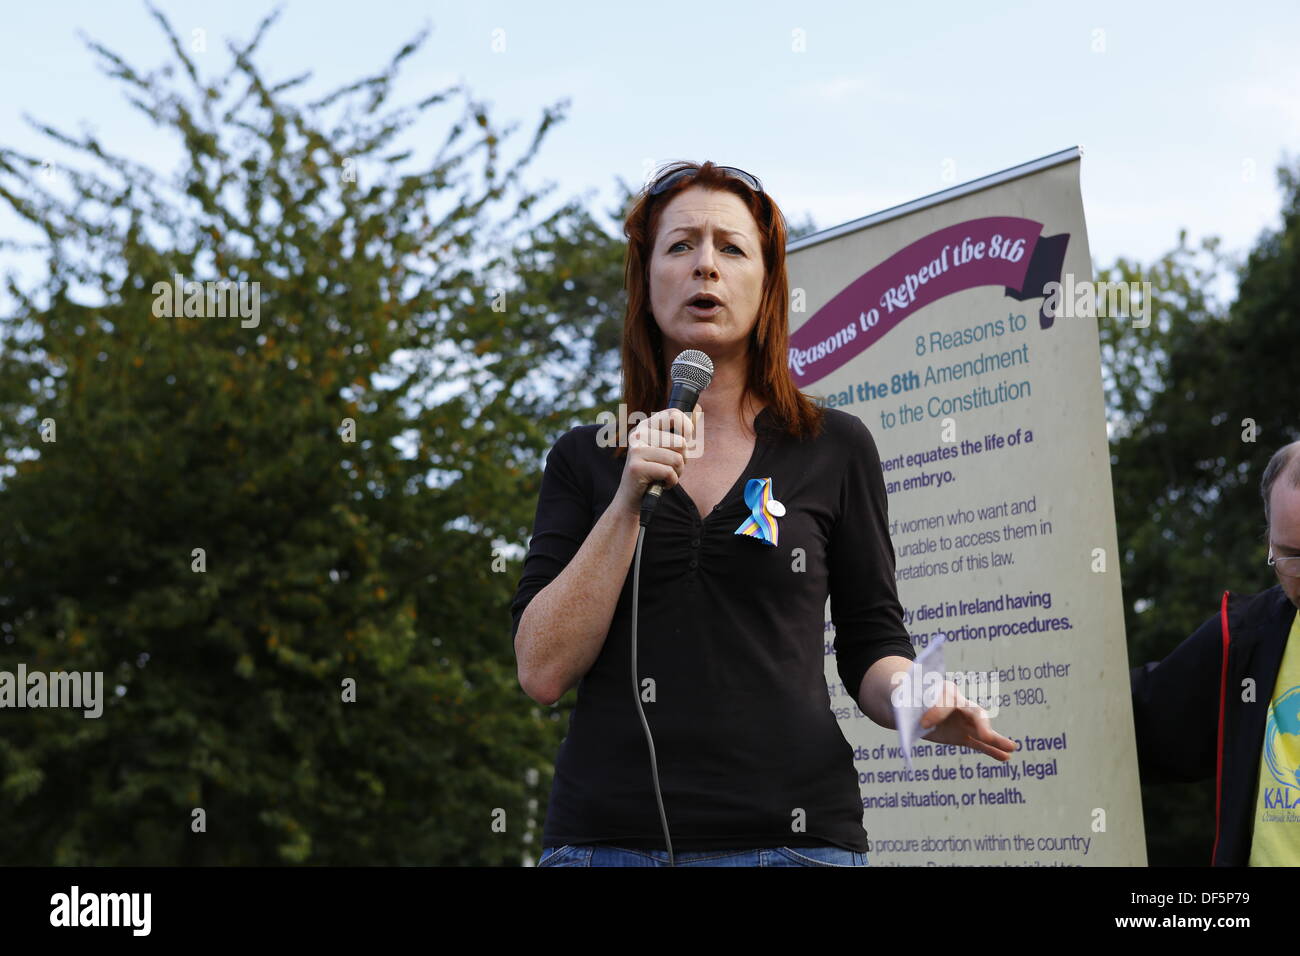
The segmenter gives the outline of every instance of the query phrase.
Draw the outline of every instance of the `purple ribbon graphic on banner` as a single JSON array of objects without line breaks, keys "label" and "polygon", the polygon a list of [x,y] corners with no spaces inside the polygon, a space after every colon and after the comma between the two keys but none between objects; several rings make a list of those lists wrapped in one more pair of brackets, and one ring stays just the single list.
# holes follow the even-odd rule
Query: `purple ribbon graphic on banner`
[{"label": "purple ribbon graphic on banner", "polygon": [[[946,296],[975,286],[1004,285],[1006,296],[1021,300],[1047,296],[1043,286],[1060,279],[1069,233],[1041,236],[1042,222],[1012,217],[988,217],[955,224],[921,238],[854,280],[791,335],[788,362],[795,382],[801,389],[826,376],[859,354],[914,312]],[[1040,329],[1050,328],[1054,318],[1039,307]]]},{"label": "purple ribbon graphic on banner", "polygon": [[773,478],[751,478],[747,482],[744,494],[746,505],[751,509],[751,514],[733,534],[755,537],[775,547],[778,542],[778,527],[775,519],[785,514],[785,506],[773,496],[772,490]]}]

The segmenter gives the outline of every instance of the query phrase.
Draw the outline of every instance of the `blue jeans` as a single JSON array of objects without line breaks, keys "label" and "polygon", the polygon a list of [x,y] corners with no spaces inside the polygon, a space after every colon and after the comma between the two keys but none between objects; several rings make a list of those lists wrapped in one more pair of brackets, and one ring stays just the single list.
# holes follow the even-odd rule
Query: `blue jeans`
[{"label": "blue jeans", "polygon": [[[676,866],[769,867],[818,866],[841,867],[868,866],[867,854],[832,846],[674,852],[674,861]],[[669,866],[667,850],[634,849],[602,844],[553,846],[544,848],[537,867],[646,866]]]}]

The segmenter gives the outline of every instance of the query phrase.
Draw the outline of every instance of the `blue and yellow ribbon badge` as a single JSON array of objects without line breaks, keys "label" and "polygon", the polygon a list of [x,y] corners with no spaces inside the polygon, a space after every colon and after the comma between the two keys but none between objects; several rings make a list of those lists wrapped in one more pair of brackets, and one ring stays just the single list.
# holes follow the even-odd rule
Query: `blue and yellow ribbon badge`
[{"label": "blue and yellow ribbon badge", "polygon": [[786,510],[784,505],[773,496],[772,489],[773,478],[750,478],[747,483],[744,494],[745,501],[752,513],[734,533],[754,537],[776,547],[778,542],[778,530],[776,518],[783,516]]}]

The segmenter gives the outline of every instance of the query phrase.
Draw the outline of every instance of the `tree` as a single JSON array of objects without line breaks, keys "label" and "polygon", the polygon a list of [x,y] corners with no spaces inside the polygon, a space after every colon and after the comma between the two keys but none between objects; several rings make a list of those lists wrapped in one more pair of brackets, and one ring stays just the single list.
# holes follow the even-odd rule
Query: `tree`
[{"label": "tree", "polygon": [[787,233],[788,239],[792,241],[820,231],[820,227],[817,226],[811,214],[806,214],[804,219],[799,223],[791,222],[788,224]]},{"label": "tree", "polygon": [[[568,101],[546,110],[525,155],[503,172],[499,154],[505,136],[470,98],[433,161],[419,169],[400,135],[462,89],[454,87],[397,110],[386,105],[397,70],[424,42],[419,34],[380,72],[304,103],[308,74],[273,83],[253,63],[258,44],[277,17],[267,16],[221,78],[205,79],[164,15],[150,8],[170,46],[173,64],[144,75],[95,41],[88,46],[134,106],[184,144],[184,163],[170,180],[97,139],[35,125],[90,160],[91,170],[59,165],[47,183],[40,158],[0,148],[0,197],[36,230],[50,271],[35,287],[7,277],[16,312],[0,321],[0,670],[103,672],[106,700],[98,720],[66,707],[7,712],[0,752],[0,861],[13,864],[517,863],[525,844],[529,768],[549,765],[561,728],[518,690],[506,610],[519,572],[504,548],[531,525],[542,453],[595,400],[572,343],[597,334],[598,351],[609,346],[605,318],[556,291],[580,271],[589,219],[570,203],[536,227],[528,219],[540,195],[523,189],[519,176]],[[495,211],[511,189],[518,200],[506,216]],[[481,184],[467,169],[482,152]]]},{"label": "tree", "polygon": [[[1300,384],[1291,367],[1298,324],[1296,297],[1300,287],[1300,166],[1293,172],[1285,164],[1277,170],[1284,195],[1282,228],[1264,233],[1237,272],[1239,293],[1225,311],[1207,293],[1225,261],[1214,238],[1202,243],[1200,262],[1181,234],[1178,248],[1162,259],[1145,277],[1152,282],[1156,311],[1150,331],[1102,320],[1103,362],[1111,373],[1108,397],[1113,419],[1112,465],[1131,665],[1160,659],[1216,611],[1223,589],[1252,594],[1276,583],[1265,563],[1264,521],[1258,483],[1268,459],[1278,447],[1300,436],[1295,410],[1300,404]],[[1143,788],[1152,864],[1206,865],[1213,840],[1213,782]],[[1141,268],[1122,260],[1102,278],[1141,279]]]}]

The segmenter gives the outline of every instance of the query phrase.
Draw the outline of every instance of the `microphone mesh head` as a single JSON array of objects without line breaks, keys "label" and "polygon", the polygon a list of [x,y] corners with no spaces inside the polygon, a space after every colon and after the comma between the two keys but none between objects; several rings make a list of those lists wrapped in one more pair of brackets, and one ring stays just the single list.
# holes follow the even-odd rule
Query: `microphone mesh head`
[{"label": "microphone mesh head", "polygon": [[676,358],[672,366],[671,377],[674,383],[685,382],[700,392],[710,384],[714,371],[714,366],[708,355],[698,350],[683,350]]}]

